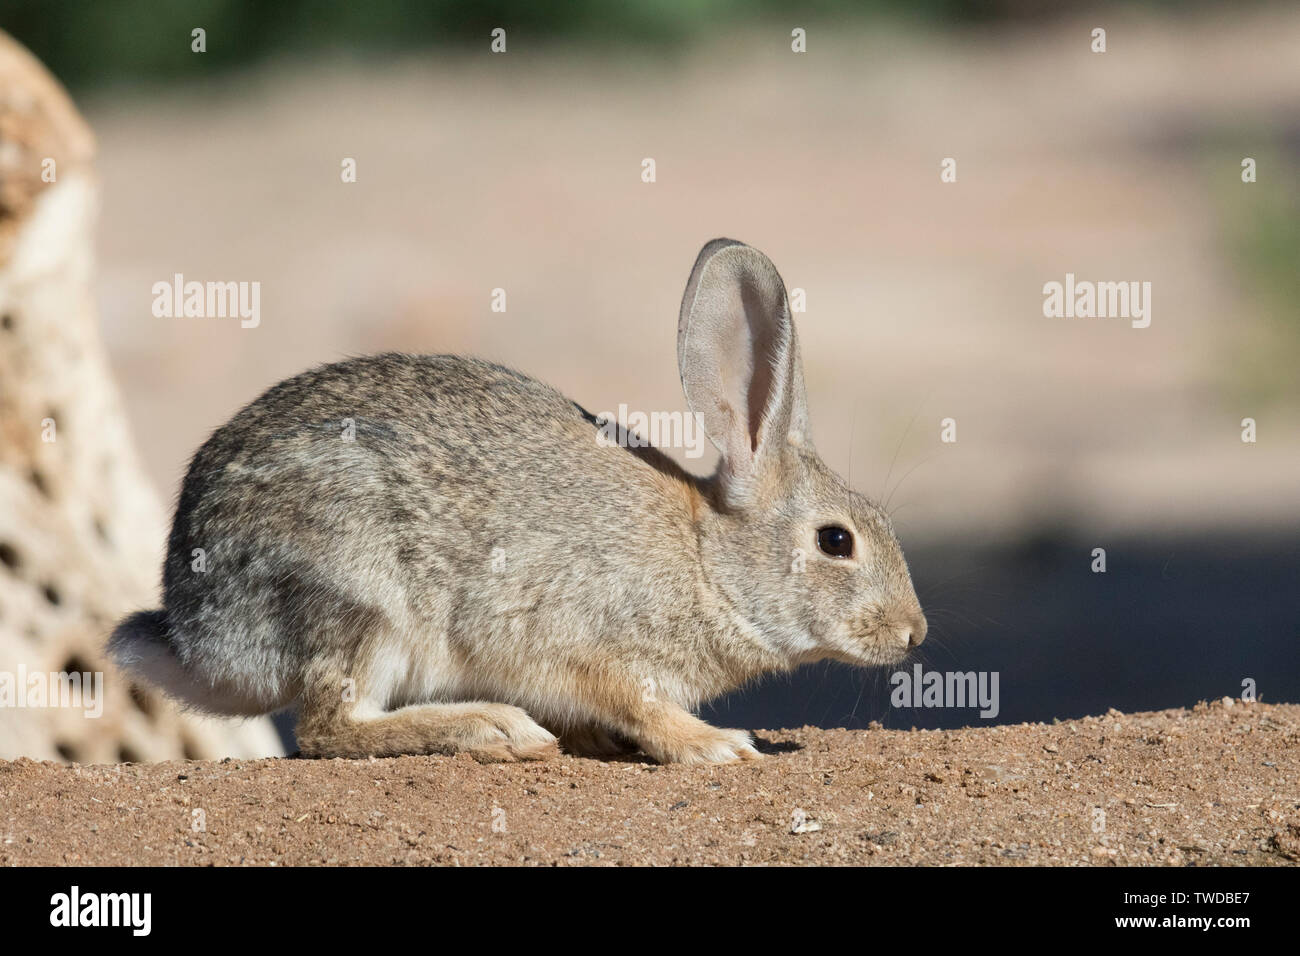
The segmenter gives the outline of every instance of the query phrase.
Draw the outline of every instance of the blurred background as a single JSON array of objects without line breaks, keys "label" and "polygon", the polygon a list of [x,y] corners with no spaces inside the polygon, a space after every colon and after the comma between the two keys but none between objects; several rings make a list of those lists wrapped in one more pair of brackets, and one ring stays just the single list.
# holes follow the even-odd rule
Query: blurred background
[{"label": "blurred background", "polygon": [[[378,350],[475,353],[526,370],[592,409],[683,409],[675,361],[676,312],[697,249],[722,234],[761,247],[808,302],[798,321],[817,447],[863,493],[888,500],[932,628],[919,658],[927,669],[999,672],[1001,723],[1183,705],[1240,692],[1249,678],[1263,699],[1300,701],[1300,8],[1260,3],[768,2],[661,0],[643,3],[193,2],[6,0],[0,23],[68,85],[97,138],[102,197],[95,287],[103,334],[149,476],[164,499],[173,499],[189,456],[213,428],[270,385],[311,365]],[[735,726],[949,726],[981,723],[973,711],[891,708],[888,676],[821,664],[718,701],[705,716]],[[1071,272],[1081,279],[1151,282],[1151,327],[1136,330],[1124,319],[1045,319],[1042,286]],[[189,279],[261,282],[261,323],[153,317],[151,286],[178,273]],[[940,182],[940,162],[956,159],[957,182]],[[506,53],[491,53],[491,30],[506,30]],[[1256,160],[1258,182],[1242,183],[1243,158]],[[956,420],[956,443],[940,441],[942,419]],[[1257,420],[1258,442],[1241,441],[1245,417]],[[807,52],[791,52],[793,29],[806,29]],[[507,312],[491,311],[493,289],[507,290]],[[340,180],[343,159],[356,159],[356,183]],[[205,29],[206,53],[191,52],[193,28]],[[1106,549],[1107,572],[1092,572],[1094,548]],[[1106,53],[1091,52],[1096,27],[1106,30]],[[642,182],[643,159],[655,160],[656,182]]]}]

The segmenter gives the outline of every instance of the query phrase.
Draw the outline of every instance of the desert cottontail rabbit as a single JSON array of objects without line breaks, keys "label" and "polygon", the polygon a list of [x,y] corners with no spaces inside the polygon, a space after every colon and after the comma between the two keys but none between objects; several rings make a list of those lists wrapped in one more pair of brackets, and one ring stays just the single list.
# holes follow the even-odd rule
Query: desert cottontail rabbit
[{"label": "desert cottontail rabbit", "polygon": [[297,704],[299,745],[307,756],[348,756],[469,752],[485,760],[544,756],[559,741],[575,753],[600,754],[631,745],[660,761],[713,762],[759,757],[747,732],[714,728],[692,714],[692,708],[759,675],[826,658],[866,665],[894,663],[925,637],[926,625],[889,518],[824,465],[811,444],[800,358],[783,281],[762,252],[723,238],[702,248],[685,290],[678,328],[678,361],[688,404],[723,457],[713,477],[694,478],[654,449],[598,440],[603,423],[551,388],[512,370],[466,357],[386,354],[316,368],[274,386],[214,433],[193,458],[182,488],[164,569],[164,608],[131,615],[116,628],[109,647],[118,663],[197,709],[228,715],[259,715]]}]

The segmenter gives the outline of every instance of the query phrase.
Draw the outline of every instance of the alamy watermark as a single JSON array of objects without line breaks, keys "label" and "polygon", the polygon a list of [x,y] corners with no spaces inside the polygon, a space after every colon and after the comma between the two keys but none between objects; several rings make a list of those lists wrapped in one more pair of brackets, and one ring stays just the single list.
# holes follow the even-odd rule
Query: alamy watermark
[{"label": "alamy watermark", "polygon": [[152,894],[148,892],[95,893],[82,891],[78,885],[72,885],[68,893],[55,893],[50,899],[51,910],[49,921],[52,927],[108,927],[129,928],[136,937],[148,936],[151,931],[151,914]]},{"label": "alamy watermark", "polygon": [[61,708],[66,709],[75,708],[82,709],[85,717],[95,719],[103,715],[103,672],[28,672],[25,665],[20,663],[17,672],[0,671],[0,708],[30,709]]},{"label": "alamy watermark", "polygon": [[894,687],[890,697],[892,706],[900,708],[980,708],[979,717],[993,720],[1000,711],[999,688],[999,672],[954,672],[924,671],[920,663],[915,663],[912,672],[898,671],[890,675],[890,682]]},{"label": "alamy watermark", "polygon": [[242,328],[256,328],[260,323],[260,282],[256,281],[185,281],[183,274],[177,273],[170,282],[164,280],[154,283],[151,290],[153,295],[152,314],[160,318],[239,318]]},{"label": "alamy watermark", "polygon": [[619,404],[617,416],[610,412],[602,412],[594,417],[598,426],[597,441],[601,446],[615,446],[633,448],[652,446],[660,448],[683,448],[686,458],[699,458],[704,452],[706,438],[700,417],[696,414],[657,411],[651,412],[629,411],[627,404]]},{"label": "alamy watermark", "polygon": [[1044,296],[1043,315],[1050,318],[1129,318],[1133,328],[1147,328],[1151,323],[1151,281],[1102,281],[1076,280],[1074,273],[1066,273],[1065,282],[1050,281],[1044,284],[1042,291]]}]

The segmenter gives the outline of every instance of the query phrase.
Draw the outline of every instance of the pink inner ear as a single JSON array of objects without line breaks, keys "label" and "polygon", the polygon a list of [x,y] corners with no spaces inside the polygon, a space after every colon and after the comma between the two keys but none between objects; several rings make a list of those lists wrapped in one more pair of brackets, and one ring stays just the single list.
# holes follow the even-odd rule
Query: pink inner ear
[{"label": "pink inner ear", "polygon": [[751,279],[741,286],[742,307],[741,323],[747,327],[746,344],[748,351],[749,377],[747,400],[747,421],[751,453],[755,453],[759,447],[764,423],[763,416],[771,397],[774,386],[775,374],[772,360],[776,350],[776,327],[768,313],[769,305]]}]

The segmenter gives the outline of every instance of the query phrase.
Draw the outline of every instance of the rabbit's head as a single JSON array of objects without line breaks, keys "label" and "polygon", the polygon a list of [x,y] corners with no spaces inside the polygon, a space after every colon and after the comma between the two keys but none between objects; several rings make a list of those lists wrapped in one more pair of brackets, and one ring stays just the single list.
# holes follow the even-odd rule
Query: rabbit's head
[{"label": "rabbit's head", "polygon": [[759,251],[734,240],[717,239],[700,252],[685,291],[678,326],[678,358],[686,399],[722,456],[711,486],[714,507],[701,519],[700,538],[707,576],[770,647],[793,663],[829,658],[862,665],[895,663],[924,639],[927,626],[889,517],[879,506],[855,492],[820,459],[811,442],[801,362],[784,283],[770,260]]}]

